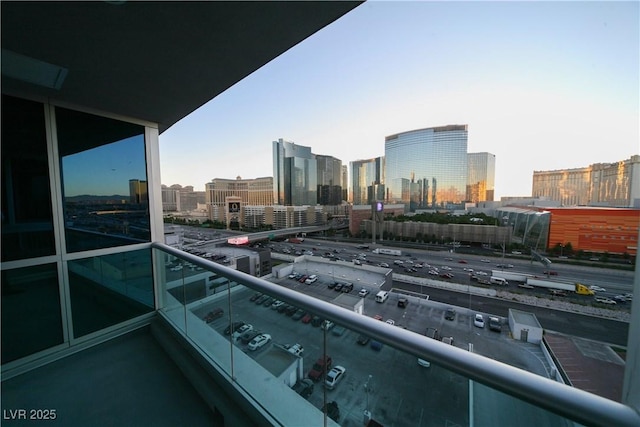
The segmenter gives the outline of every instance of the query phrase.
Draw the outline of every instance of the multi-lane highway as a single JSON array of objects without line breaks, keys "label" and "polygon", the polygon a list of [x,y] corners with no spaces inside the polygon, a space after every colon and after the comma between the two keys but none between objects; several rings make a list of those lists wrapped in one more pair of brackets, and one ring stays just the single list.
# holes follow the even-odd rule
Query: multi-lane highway
[{"label": "multi-lane highway", "polygon": [[[446,280],[463,284],[476,284],[471,281],[469,269],[486,272],[490,276],[492,270],[500,269],[497,264],[512,265],[504,269],[511,272],[520,272],[544,277],[546,268],[541,265],[519,257],[470,255],[444,251],[403,250],[400,257],[372,253],[372,247],[366,248],[362,245],[311,240],[307,239],[303,243],[295,244],[284,243],[274,244],[272,250],[277,251],[281,249],[302,253],[309,251],[319,256],[330,252],[344,260],[349,261],[360,256],[364,263],[374,265],[386,262],[396,273],[421,277],[430,277],[427,265],[407,272],[407,264],[395,265],[394,260],[411,261],[426,264],[452,273],[453,277]],[[628,323],[609,319],[519,303],[513,301],[485,297],[433,288],[422,288],[416,285],[395,281],[393,286],[419,293],[428,293],[430,299],[487,313],[492,313],[506,317],[509,307],[534,312],[543,328],[567,334],[623,346],[627,343]],[[601,286],[607,290],[597,295],[613,296],[622,293],[632,292],[633,272],[562,264],[553,264],[550,269],[557,273],[553,279]],[[510,288],[521,293],[530,293],[540,296],[550,295],[546,289],[522,289],[511,283]],[[585,304],[591,304],[594,298],[585,296],[569,295],[563,300]],[[629,311],[631,304],[619,304],[613,309]]]}]

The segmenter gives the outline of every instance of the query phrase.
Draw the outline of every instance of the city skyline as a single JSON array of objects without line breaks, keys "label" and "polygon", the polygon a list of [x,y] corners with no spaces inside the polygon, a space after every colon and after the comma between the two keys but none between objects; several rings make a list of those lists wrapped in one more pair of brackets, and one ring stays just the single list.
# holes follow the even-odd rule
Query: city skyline
[{"label": "city skyline", "polygon": [[367,2],[250,75],[160,135],[162,183],[192,185],[199,191],[213,178],[254,178],[272,175],[271,142],[280,138],[313,148],[313,153],[339,158],[343,164],[384,155],[384,137],[417,129],[454,124],[468,124],[468,152],[489,152],[496,155],[495,197],[531,195],[533,171],[583,167],[593,163],[617,162],[638,153],[639,134],[638,3],[621,3],[499,3]]}]

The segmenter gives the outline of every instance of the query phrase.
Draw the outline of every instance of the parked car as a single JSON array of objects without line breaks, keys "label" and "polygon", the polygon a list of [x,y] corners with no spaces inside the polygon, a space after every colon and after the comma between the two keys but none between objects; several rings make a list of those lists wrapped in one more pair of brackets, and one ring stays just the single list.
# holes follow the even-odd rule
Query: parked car
[{"label": "parked car", "polygon": [[290,353],[299,356],[301,356],[304,351],[304,349],[302,345],[298,343],[291,345],[285,345],[284,348]]},{"label": "parked car", "polygon": [[225,336],[226,335],[229,335],[241,327],[246,323],[242,321],[236,321],[238,322],[234,322],[226,327],[224,331]]},{"label": "parked car", "polygon": [[314,364],[308,374],[309,378],[314,381],[318,381],[324,374],[327,370],[331,368],[332,362],[332,358],[326,354],[325,358],[319,358]]},{"label": "parked car", "polygon": [[255,328],[250,324],[244,324],[233,332],[232,336],[234,340],[238,339],[246,332],[252,331]]},{"label": "parked car", "polygon": [[341,283],[337,283],[334,288],[334,290],[338,292],[341,291],[344,285]]},{"label": "parked car", "polygon": [[382,349],[383,345],[381,342],[375,340],[371,340],[370,346],[373,350],[378,351],[379,351]]},{"label": "parked car", "polygon": [[408,305],[409,301],[408,298],[404,297],[400,297],[398,300],[397,305],[399,307],[404,308]]},{"label": "parked car", "polygon": [[423,359],[419,358],[418,359],[418,365],[426,368],[430,367],[430,362],[427,361]]},{"label": "parked car", "polygon": [[354,285],[351,283],[343,285],[343,286],[341,290],[342,292],[347,293],[351,292],[351,290],[353,290]]},{"label": "parked car", "polygon": [[302,317],[301,321],[306,324],[310,323],[313,317],[310,313],[308,313],[303,317]]},{"label": "parked car", "polygon": [[271,305],[271,309],[276,310],[280,307],[285,304],[283,301],[277,300]]},{"label": "parked car", "polygon": [[300,320],[305,316],[306,312],[302,309],[299,309],[292,315],[292,319],[296,321]]},{"label": "parked car", "polygon": [[448,320],[453,321],[455,318],[456,311],[452,308],[449,308],[445,311],[445,315],[444,316],[446,320]]},{"label": "parked car", "polygon": [[268,307],[272,305],[275,301],[275,298],[271,297],[270,297],[264,301],[263,304],[264,307]]},{"label": "parked car", "polygon": [[369,290],[368,290],[364,288],[358,292],[358,296],[363,297],[363,298],[367,296],[369,294]]},{"label": "parked car", "polygon": [[263,295],[261,296],[255,300],[255,304],[258,305],[260,305],[264,303],[268,298],[271,298],[267,295]]},{"label": "parked car", "polygon": [[337,282],[330,282],[328,285],[328,287],[329,289],[333,289],[337,284]]},{"label": "parked car", "polygon": [[334,367],[327,373],[325,381],[325,387],[331,390],[335,388],[336,386],[344,376],[346,372],[346,369],[339,365]]},{"label": "parked car", "polygon": [[337,423],[338,422],[340,417],[340,413],[338,405],[335,401],[333,401],[326,404],[322,407],[322,411],[327,414],[327,416]]},{"label": "parked car", "polygon": [[217,307],[207,313],[204,317],[204,319],[206,323],[210,323],[214,321],[214,320],[223,316],[224,312],[222,308]]},{"label": "parked car", "polygon": [[343,326],[338,326],[340,325],[336,326],[335,326],[332,331],[332,334],[336,336],[342,336],[346,330]]},{"label": "parked car", "polygon": [[293,316],[293,315],[298,309],[298,308],[292,305],[289,305],[285,310],[285,315],[289,316]]},{"label": "parked car", "polygon": [[501,332],[502,328],[501,322],[499,318],[498,317],[490,316],[489,319],[489,329],[492,331]]},{"label": "parked car", "polygon": [[317,327],[321,325],[322,321],[322,319],[318,316],[313,316],[310,323],[313,327]]},{"label": "parked car", "polygon": [[244,344],[247,344],[253,340],[254,338],[263,333],[262,331],[253,329],[255,330],[246,332],[240,336],[239,340]]},{"label": "parked car", "polygon": [[263,295],[262,293],[258,292],[255,293],[251,296],[250,301],[254,302],[257,299]]},{"label": "parked car", "polygon": [[485,324],[484,322],[484,318],[481,314],[477,313],[474,318],[474,326],[478,327],[479,328],[484,328]]},{"label": "parked car", "polygon": [[249,341],[248,348],[249,350],[254,351],[264,346],[271,340],[271,336],[268,334],[262,334],[255,337],[250,343]]},{"label": "parked car", "polygon": [[395,325],[395,321],[392,319],[388,319],[384,322],[386,323],[393,326]]},{"label": "parked car", "polygon": [[368,336],[364,335],[359,335],[357,339],[357,343],[360,345],[365,345],[369,342],[370,338]]},{"label": "parked car", "polygon": [[334,323],[332,321],[328,320],[324,320],[322,323],[321,328],[327,331],[333,328],[334,327]]},{"label": "parked car", "polygon": [[294,392],[295,391],[304,398],[308,398],[313,392],[314,388],[314,382],[307,378],[305,378],[297,381],[293,388]]}]

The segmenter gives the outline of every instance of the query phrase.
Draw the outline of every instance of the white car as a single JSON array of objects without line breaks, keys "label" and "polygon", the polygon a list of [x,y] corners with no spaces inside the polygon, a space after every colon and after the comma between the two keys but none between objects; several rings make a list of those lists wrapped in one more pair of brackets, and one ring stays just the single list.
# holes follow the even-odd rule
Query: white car
[{"label": "white car", "polygon": [[329,389],[333,389],[337,384],[344,376],[346,372],[345,368],[341,366],[335,366],[327,373],[325,383],[325,387]]},{"label": "white car", "polygon": [[391,325],[394,326],[395,326],[395,321],[392,319],[388,319],[387,318],[386,323]]},{"label": "white car", "polygon": [[450,271],[451,269],[452,271],[452,268],[448,266],[442,266],[441,269]]},{"label": "white car", "polygon": [[299,356],[301,356],[304,351],[304,349],[302,345],[297,343],[293,345],[286,345],[285,347],[289,353]]},{"label": "white car", "polygon": [[466,267],[462,269],[465,271],[470,272],[474,272],[474,269]]},{"label": "white car", "polygon": [[474,321],[474,326],[481,328],[484,328],[485,325],[484,318],[481,314],[475,314]]},{"label": "white car", "polygon": [[358,294],[361,297],[366,297],[369,293],[369,291],[368,290],[363,288],[363,289],[360,290]]},{"label": "white car", "polygon": [[592,285],[588,287],[590,288],[589,289],[595,292],[606,292],[606,289],[596,285]]},{"label": "white car", "polygon": [[418,359],[418,365],[426,368],[430,367],[430,362],[427,361],[423,359],[419,358]]},{"label": "white car", "polygon": [[599,303],[611,305],[615,305],[617,304],[616,301],[606,297],[595,297],[594,300]]},{"label": "white car", "polygon": [[487,263],[491,263],[491,260],[487,259],[480,259],[480,262]]},{"label": "white car", "polygon": [[234,330],[233,335],[233,339],[236,340],[240,338],[244,333],[252,331],[254,329],[252,325],[250,324],[244,324],[236,330]]},{"label": "white car", "polygon": [[262,347],[268,343],[271,339],[271,336],[268,334],[261,334],[254,338],[248,345],[248,349],[252,351],[254,351]]}]

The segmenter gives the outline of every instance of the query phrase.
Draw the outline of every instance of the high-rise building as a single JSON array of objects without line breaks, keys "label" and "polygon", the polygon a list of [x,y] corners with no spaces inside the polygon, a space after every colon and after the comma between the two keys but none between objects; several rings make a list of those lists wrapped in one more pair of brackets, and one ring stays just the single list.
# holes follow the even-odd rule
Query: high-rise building
[{"label": "high-rise building", "polygon": [[351,199],[354,205],[365,205],[377,200],[383,200],[385,196],[384,177],[384,169],[385,157],[371,158],[373,159],[358,160],[350,162],[351,176],[351,191],[352,195]]},{"label": "high-rise building", "polygon": [[342,200],[345,201],[349,200],[349,196],[348,192],[349,186],[348,173],[348,169],[347,165],[342,165],[342,175],[341,179],[342,193]]},{"label": "high-rise building", "polygon": [[179,212],[192,211],[198,209],[198,204],[204,205],[205,201],[205,191],[194,191],[194,186],[182,186],[179,184],[174,184],[169,187],[162,185],[162,204],[164,212]]},{"label": "high-rise building", "polygon": [[264,177],[253,179],[243,179],[238,176],[235,180],[231,179],[216,178],[205,184],[206,203],[209,220],[225,221],[225,207],[227,198],[231,197],[235,197],[239,198],[241,206],[269,206],[273,205],[273,177]]},{"label": "high-rise building", "polygon": [[467,153],[468,168],[467,166],[468,173],[467,182],[466,201],[475,203],[485,201],[493,201],[495,188],[495,155],[487,152],[482,152],[478,153]]},{"label": "high-rise building", "polygon": [[558,202],[565,206],[589,205],[594,206],[629,207],[640,207],[640,155],[633,155],[628,159],[612,163],[597,163],[586,167],[560,170],[542,171],[533,171],[532,197],[545,197]]},{"label": "high-rise building", "polygon": [[465,201],[467,181],[467,140],[468,136],[467,125],[448,125],[444,126],[413,130],[392,135],[385,137],[385,172],[386,200],[390,203],[404,203],[410,212],[420,208],[449,208],[458,206]]},{"label": "high-rise building", "polygon": [[311,148],[280,139],[273,142],[273,187],[275,204],[289,206],[317,205],[317,163],[316,156],[311,152]]},{"label": "high-rise building", "polygon": [[317,167],[317,203],[321,205],[337,205],[341,204],[343,200],[342,193],[342,161],[332,156],[320,155],[316,155]]}]

